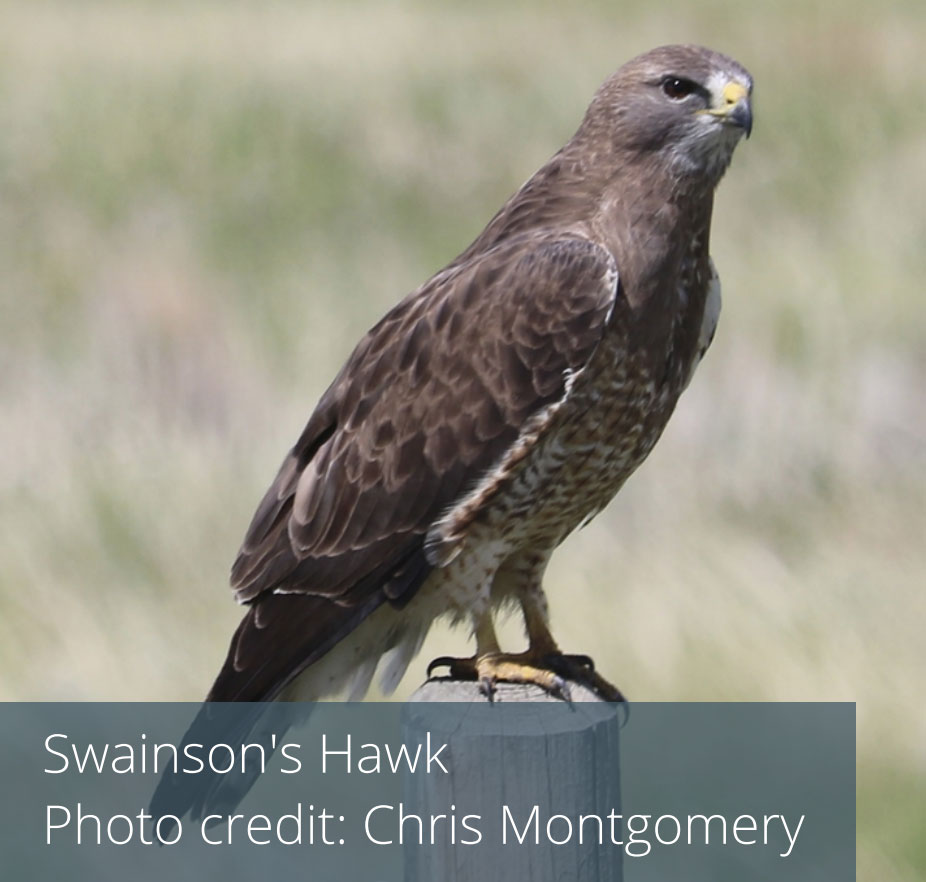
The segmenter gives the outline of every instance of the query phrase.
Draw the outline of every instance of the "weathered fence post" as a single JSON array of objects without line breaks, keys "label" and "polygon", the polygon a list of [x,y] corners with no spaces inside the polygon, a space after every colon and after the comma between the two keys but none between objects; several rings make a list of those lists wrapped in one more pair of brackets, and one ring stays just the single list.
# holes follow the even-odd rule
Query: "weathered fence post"
[{"label": "weathered fence post", "polygon": [[[404,796],[406,810],[425,818],[440,814],[456,816],[456,845],[443,836],[427,847],[406,848],[405,882],[622,882],[621,847],[612,844],[605,819],[604,842],[598,842],[599,827],[590,819],[579,829],[581,816],[610,811],[620,815],[620,793],[618,736],[623,713],[617,705],[605,703],[586,688],[571,683],[571,706],[533,686],[500,683],[491,706],[475,682],[430,680],[413,694],[404,725],[406,742],[417,743],[430,731],[432,742],[446,743],[449,754],[448,774],[412,776],[407,781]],[[459,820],[468,813],[480,814],[481,840],[478,847],[461,843],[468,835]],[[520,844],[516,837],[530,821],[529,834]],[[534,826],[531,814],[535,805],[539,805]],[[555,710],[547,702],[560,702]]]}]

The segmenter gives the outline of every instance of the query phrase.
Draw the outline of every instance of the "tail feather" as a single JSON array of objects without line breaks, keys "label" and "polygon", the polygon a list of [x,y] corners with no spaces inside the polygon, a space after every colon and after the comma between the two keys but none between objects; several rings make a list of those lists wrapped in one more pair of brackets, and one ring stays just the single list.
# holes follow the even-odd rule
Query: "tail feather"
[{"label": "tail feather", "polygon": [[[386,599],[379,593],[362,606],[344,607],[324,598],[302,595],[268,595],[250,608],[233,636],[224,665],[206,699],[183,738],[180,747],[180,755],[188,745],[204,745],[203,756],[213,744],[227,744],[237,751],[243,744],[260,744],[268,761],[283,740],[289,725],[267,718],[265,702],[284,697],[286,688],[310,666],[316,663],[349,634]],[[193,775],[166,769],[149,804],[152,816],[156,819],[168,814],[181,818],[188,813],[197,821],[209,814],[230,814],[250,790],[262,771],[258,764],[249,764],[243,772],[240,767],[223,775],[207,768]],[[312,700],[323,697],[323,689],[301,694]],[[234,707],[221,707],[224,702],[234,702]]]},{"label": "tail feather", "polygon": [[[262,764],[255,761],[247,763],[243,770],[237,758],[243,745],[257,744],[262,747],[265,760],[269,762],[290,726],[276,721],[276,725],[269,724],[264,714],[265,706],[258,704],[237,704],[233,707],[204,702],[186,733],[180,747],[180,755],[186,756],[185,750],[190,746],[202,745],[198,756],[208,757],[211,747],[217,744],[227,744],[234,750],[236,758],[234,768],[221,775],[207,767],[197,774],[185,774],[181,771],[165,770],[152,797],[149,810],[155,821],[168,814],[181,818],[188,814],[195,820],[204,819],[208,814],[230,814],[249,791],[262,772]],[[170,839],[173,830],[166,824],[160,828],[164,837]]]},{"label": "tail feather", "polygon": [[[185,735],[180,750],[190,744],[227,744],[236,749],[245,744],[261,744],[268,759],[282,742],[289,724],[268,713],[266,702],[277,700],[315,701],[348,689],[351,700],[363,698],[383,653],[389,654],[383,679],[384,691],[392,692],[425,637],[420,627],[413,624],[402,609],[431,572],[418,538],[388,565],[377,568],[353,586],[350,600],[302,593],[265,593],[252,602],[232,638],[226,659],[204,703]],[[157,819],[169,813],[181,818],[188,813],[199,820],[206,814],[232,812],[252,787],[261,772],[257,766],[222,775],[207,769],[193,775],[165,771],[151,800],[151,814]],[[361,624],[382,607],[372,624],[351,637]],[[223,712],[218,703],[236,703]]]}]

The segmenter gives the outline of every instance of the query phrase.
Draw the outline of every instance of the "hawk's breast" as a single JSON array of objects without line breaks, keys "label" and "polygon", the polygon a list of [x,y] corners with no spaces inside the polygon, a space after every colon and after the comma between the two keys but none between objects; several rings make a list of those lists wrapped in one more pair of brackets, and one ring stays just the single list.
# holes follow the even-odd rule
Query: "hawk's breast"
[{"label": "hawk's breast", "polygon": [[666,335],[657,345],[634,346],[633,315],[619,310],[589,365],[568,379],[566,393],[549,426],[531,452],[507,480],[505,490],[496,497],[485,517],[508,535],[525,543],[554,546],[579,525],[602,510],[654,447],[713,336],[720,309],[720,284],[710,260],[704,264],[711,276],[706,286],[699,277],[689,277],[691,286],[673,321],[668,322]]}]

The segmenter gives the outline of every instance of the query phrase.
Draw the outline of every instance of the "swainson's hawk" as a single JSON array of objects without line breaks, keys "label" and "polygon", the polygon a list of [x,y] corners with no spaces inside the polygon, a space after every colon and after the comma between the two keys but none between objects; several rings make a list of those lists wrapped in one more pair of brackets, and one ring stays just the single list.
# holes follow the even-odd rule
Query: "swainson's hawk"
[{"label": "swainson's hawk", "polygon": [[[576,527],[600,511],[652,449],[712,337],[719,310],[719,285],[708,251],[713,194],[742,135],[750,132],[752,78],[731,58],[694,46],[666,46],[626,63],[600,87],[574,137],[512,196],[468,249],[391,310],[360,342],[323,396],[255,514],[231,574],[236,596],[247,608],[208,700],[242,701],[364,694],[381,660],[383,689],[393,689],[439,615],[471,626],[476,644],[473,659],[442,659],[456,676],[478,677],[488,691],[498,679],[535,682],[557,693],[568,679],[584,680],[609,699],[620,695],[579,656],[563,656],[551,634],[541,579],[552,552]],[[492,611],[512,599],[522,608],[530,647],[525,653],[504,654],[497,643]]]}]

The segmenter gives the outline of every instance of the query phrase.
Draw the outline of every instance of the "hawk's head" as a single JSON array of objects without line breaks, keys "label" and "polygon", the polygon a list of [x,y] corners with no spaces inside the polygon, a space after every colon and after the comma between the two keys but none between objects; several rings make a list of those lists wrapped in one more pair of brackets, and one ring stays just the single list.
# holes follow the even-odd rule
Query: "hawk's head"
[{"label": "hawk's head", "polygon": [[739,64],[729,57],[699,46],[672,45],[658,48],[637,57],[624,65],[602,85],[589,108],[583,127],[594,130],[596,139],[606,135],[622,162],[656,161],[667,166],[675,178],[695,177],[712,186],[717,183],[728,165],[734,148],[741,137],[750,133],[752,124],[751,92],[753,83],[751,75]]}]

